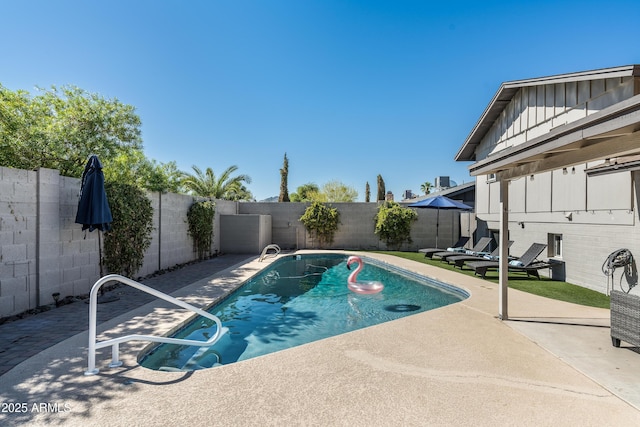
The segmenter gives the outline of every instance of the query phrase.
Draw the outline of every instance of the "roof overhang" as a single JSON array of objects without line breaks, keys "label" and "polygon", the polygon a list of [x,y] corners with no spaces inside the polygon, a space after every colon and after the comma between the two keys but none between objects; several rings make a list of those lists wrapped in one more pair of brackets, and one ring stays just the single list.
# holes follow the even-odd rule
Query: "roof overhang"
[{"label": "roof overhang", "polygon": [[559,127],[542,136],[521,144],[496,152],[470,166],[469,171],[472,176],[491,174],[496,174],[497,179],[510,179],[592,161],[640,154],[640,94],[630,98],[582,119]]},{"label": "roof overhang", "polygon": [[640,170],[640,155],[633,155],[635,156],[630,156],[613,159],[611,159],[603,164],[589,168],[585,170],[588,176],[597,176],[615,173],[636,171]]},{"label": "roof overhang", "polygon": [[640,65],[625,66],[602,69],[583,72],[571,73],[547,77],[536,78],[513,81],[503,83],[487,107],[455,157],[455,161],[476,161],[475,153],[478,146],[489,131],[504,109],[508,105],[519,90],[524,87],[571,82],[610,78],[617,78],[635,76],[640,76]]}]

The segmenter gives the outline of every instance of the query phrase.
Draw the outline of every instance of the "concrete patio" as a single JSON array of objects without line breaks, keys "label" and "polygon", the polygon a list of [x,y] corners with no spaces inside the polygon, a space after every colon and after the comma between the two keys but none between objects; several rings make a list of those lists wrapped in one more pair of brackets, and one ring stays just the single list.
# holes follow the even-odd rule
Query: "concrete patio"
[{"label": "concrete patio", "polygon": [[[640,423],[640,360],[637,349],[612,347],[609,335],[609,311],[563,303],[510,289],[510,321],[497,320],[498,286],[483,280],[394,257],[367,253],[367,255],[468,290],[472,297],[457,304],[230,365],[187,373],[151,371],[136,364],[136,356],[148,343],[135,342],[121,345],[122,368],[108,368],[110,349],[98,352],[99,375],[85,377],[87,336],[86,330],[26,359],[0,377],[1,425],[183,425],[197,423],[208,425],[337,425],[360,426],[435,425],[635,425]],[[151,302],[100,324],[98,331],[102,339],[132,333],[167,333],[190,315],[161,302]],[[174,294],[195,305],[206,305],[267,265],[252,258],[179,289]],[[187,270],[163,275],[159,280],[171,280]],[[23,413],[9,403],[27,404]],[[77,304],[77,310],[87,310],[87,304]]]}]

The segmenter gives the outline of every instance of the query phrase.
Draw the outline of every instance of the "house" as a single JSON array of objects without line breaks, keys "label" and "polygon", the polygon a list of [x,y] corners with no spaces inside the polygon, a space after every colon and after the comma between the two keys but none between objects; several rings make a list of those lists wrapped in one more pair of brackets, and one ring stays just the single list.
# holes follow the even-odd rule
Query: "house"
[{"label": "house", "polygon": [[[634,280],[621,280],[619,271],[614,279],[615,286],[602,271],[603,263],[611,252],[625,247],[640,259],[640,229],[638,209],[640,166],[640,65],[625,66],[506,82],[501,85],[456,155],[455,160],[473,162],[469,168],[470,174],[476,178],[476,213],[479,231],[495,235],[497,241],[513,240],[512,254],[519,255],[533,242],[547,243],[547,250],[542,255],[557,262],[548,274],[605,293],[613,286],[628,287]],[[501,291],[506,289],[508,278],[505,273],[501,275]],[[506,292],[500,298],[506,318]]]}]

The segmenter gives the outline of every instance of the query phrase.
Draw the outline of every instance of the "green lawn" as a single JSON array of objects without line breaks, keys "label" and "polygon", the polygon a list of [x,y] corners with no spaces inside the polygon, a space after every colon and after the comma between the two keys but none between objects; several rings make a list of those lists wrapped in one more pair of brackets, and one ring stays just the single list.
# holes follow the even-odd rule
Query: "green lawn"
[{"label": "green lawn", "polygon": [[[510,273],[509,278],[509,287],[541,296],[582,305],[608,309],[610,306],[610,301],[609,297],[599,292],[565,282],[555,281],[544,277],[540,279],[529,278],[523,273]],[[374,251],[374,252],[387,254],[404,258],[469,275],[474,276],[473,271],[469,269],[461,270],[438,259],[432,260],[417,252],[385,251]],[[498,282],[498,275],[497,271],[489,271],[486,276],[486,280],[496,283]]]}]

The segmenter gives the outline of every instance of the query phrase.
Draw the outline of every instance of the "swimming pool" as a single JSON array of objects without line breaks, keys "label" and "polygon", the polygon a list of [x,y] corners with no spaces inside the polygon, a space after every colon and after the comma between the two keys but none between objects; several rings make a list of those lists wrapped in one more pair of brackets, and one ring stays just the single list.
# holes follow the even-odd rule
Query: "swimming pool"
[{"label": "swimming pool", "polygon": [[[384,283],[383,292],[371,295],[355,294],[347,289],[347,278],[350,273],[346,266],[347,255],[339,254],[288,255],[274,262],[266,269],[249,280],[223,300],[207,310],[217,316],[230,331],[211,347],[202,347],[161,344],[139,358],[141,366],[156,370],[183,371],[201,369],[235,362],[266,354],[455,303],[465,299],[469,296],[465,291],[369,258],[363,258],[365,265],[358,280],[374,280]],[[206,340],[215,332],[215,323],[199,317],[172,336],[179,338]]]}]

